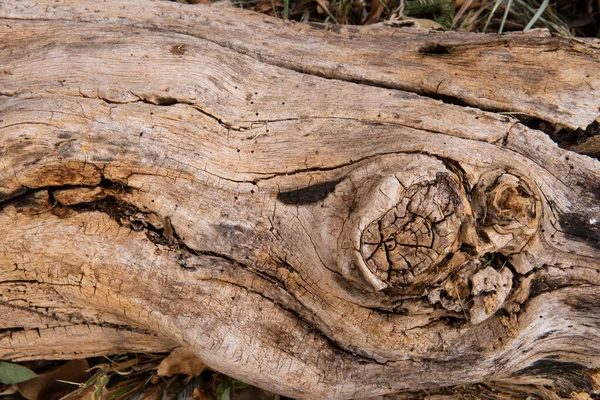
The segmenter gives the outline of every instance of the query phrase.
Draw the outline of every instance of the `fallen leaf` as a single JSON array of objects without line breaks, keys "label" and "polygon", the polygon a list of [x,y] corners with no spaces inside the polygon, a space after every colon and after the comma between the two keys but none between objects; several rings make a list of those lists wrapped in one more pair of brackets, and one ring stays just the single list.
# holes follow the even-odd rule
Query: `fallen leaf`
[{"label": "fallen leaf", "polygon": [[259,12],[266,13],[274,9],[280,8],[284,6],[282,1],[280,0],[273,0],[275,1],[267,0],[261,0],[254,8],[255,11]]},{"label": "fallen leaf", "polygon": [[1,361],[0,362],[0,383],[11,384],[23,382],[38,376],[37,374],[28,368],[22,366],[17,364]]},{"label": "fallen leaf", "polygon": [[372,4],[371,9],[367,17],[364,22],[364,26],[378,22],[383,12],[387,6],[387,0],[372,0]]},{"label": "fallen leaf", "polygon": [[329,3],[327,0],[323,0],[321,1],[317,1],[317,12],[320,14],[325,14],[327,9],[328,9]]},{"label": "fallen leaf", "polygon": [[189,376],[196,376],[203,372],[208,366],[203,362],[193,353],[187,349],[182,347],[178,347],[171,351],[169,355],[162,360],[158,367],[157,372],[157,376],[171,376],[177,374],[185,374]]},{"label": "fallen leaf", "polygon": [[39,375],[38,377],[18,384],[18,388],[20,393],[29,400],[36,400],[40,399],[47,400],[57,399],[71,392],[76,389],[78,384],[82,384],[87,381],[91,375],[88,371],[89,367],[87,360],[73,360],[59,366]]},{"label": "fallen leaf", "polygon": [[206,394],[205,392],[200,390],[197,388],[196,387],[193,391],[193,395],[192,396],[193,400],[210,400],[210,399]]},{"label": "fallen leaf", "polygon": [[317,10],[319,13],[319,9],[323,10],[331,19],[331,20],[337,24],[338,22],[334,16],[333,16],[329,10],[329,2],[325,0],[316,0],[316,1],[318,5]]},{"label": "fallen leaf", "polygon": [[418,24],[419,27],[429,29],[440,30],[444,30],[443,26],[435,21],[428,19],[421,19],[417,18],[413,20]]},{"label": "fallen leaf", "polygon": [[0,388],[0,396],[6,396],[11,395],[17,393],[18,389],[16,384],[13,384],[13,385],[6,387],[4,390]]}]

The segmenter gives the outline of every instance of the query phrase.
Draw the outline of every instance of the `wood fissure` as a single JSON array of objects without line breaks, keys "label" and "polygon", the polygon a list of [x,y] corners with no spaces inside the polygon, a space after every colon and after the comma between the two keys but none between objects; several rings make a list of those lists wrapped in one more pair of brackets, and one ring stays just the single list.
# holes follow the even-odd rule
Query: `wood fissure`
[{"label": "wood fissure", "polygon": [[[264,32],[261,39],[241,41],[232,39],[249,31],[238,26],[232,26],[217,11],[180,8],[174,9],[154,4],[134,19],[128,14],[129,4],[122,8],[117,3],[110,7],[110,15],[103,18],[92,12],[94,6],[91,2],[89,8],[79,10],[63,5],[53,5],[46,10],[33,7],[14,9],[7,5],[4,15],[9,18],[93,22],[107,21],[144,29],[151,26],[154,31],[176,32],[209,41],[224,48],[255,58],[261,62],[309,73],[347,81],[372,82],[379,86],[389,85],[403,89],[416,90],[415,85],[409,83],[415,67],[413,61],[424,56],[418,49],[434,46],[449,47],[459,46],[464,50],[448,60],[456,65],[462,61],[465,52],[485,50],[480,55],[491,60],[495,57],[505,61],[511,61],[533,52],[537,57],[564,57],[565,54],[576,59],[581,66],[597,58],[597,48],[584,42],[569,41],[538,32],[498,36],[492,34],[483,41],[468,34],[464,36],[433,32],[427,35],[419,35],[403,29],[394,30],[386,27],[373,26],[366,28],[341,28],[338,33],[307,26],[271,21],[267,18],[235,10],[230,10],[248,22],[249,27],[263,24]],[[507,100],[499,101],[488,95],[480,95],[479,100],[472,95],[470,90],[461,91],[448,84],[439,85],[449,78],[442,68],[437,68],[444,79],[431,79],[422,83],[418,90],[461,98],[479,106],[486,104],[482,99],[490,99],[489,103],[497,103],[494,108],[516,111]],[[353,46],[360,50],[362,46],[375,53],[395,47],[399,49],[397,54],[390,54],[385,58],[372,63],[370,80],[363,65],[352,60],[365,53],[354,50]],[[539,80],[539,76],[526,68],[515,70],[517,63],[511,63],[513,76],[531,91],[533,80]],[[294,41],[299,36],[312,43],[324,39],[322,47],[316,47],[311,55]],[[498,72],[493,68],[485,67],[487,60],[482,58],[478,72],[489,80],[496,79]],[[461,83],[473,91],[472,75],[458,67],[461,72],[453,77],[457,80],[465,80]],[[259,41],[263,46],[273,45],[278,41],[288,46],[277,55],[260,48]],[[549,119],[554,123],[564,123],[572,112],[565,107],[561,107],[560,118],[557,114]],[[549,104],[542,113],[539,109],[526,112],[535,116],[557,113]],[[522,101],[514,101],[535,109],[534,103],[526,99],[526,94],[513,93]],[[593,75],[583,68],[581,79],[594,87]],[[404,79],[398,77],[399,73],[391,71],[395,64],[402,67],[397,70],[407,72]],[[546,65],[549,69],[546,73],[555,77],[561,76],[561,72]],[[186,13],[185,20],[194,22],[193,29],[179,18],[179,13]],[[343,63],[340,55],[344,51],[350,51],[350,57]],[[428,66],[441,62],[437,54],[430,63],[425,60]],[[370,39],[377,35],[381,36],[378,45],[374,45]],[[594,118],[588,118],[588,122],[572,128],[587,126]],[[597,108],[588,110],[597,116]]]},{"label": "wood fissure", "polygon": [[577,363],[565,362],[557,361],[549,358],[538,360],[530,366],[516,372],[516,376],[530,375],[547,377],[553,380],[559,396],[569,397],[572,392],[591,392],[595,389],[590,376],[592,371],[584,366]]},{"label": "wood fissure", "polygon": [[[200,252],[190,248],[179,238],[176,232],[171,231],[176,243],[170,243],[164,228],[158,229],[150,223],[144,222],[143,226],[135,226],[123,224],[123,218],[145,214],[131,204],[123,202],[108,194],[105,198],[96,201],[67,206],[57,205],[78,212],[100,211],[107,214],[121,226],[125,226],[133,231],[145,230],[149,240],[157,245],[163,245],[178,253],[177,262],[182,269],[192,272],[199,267],[188,264],[186,254],[197,256],[208,256],[223,259],[238,268],[243,268],[266,279],[275,279],[285,290],[285,284],[273,276],[266,276],[250,267],[225,255],[207,251]],[[362,351],[358,349],[349,350],[342,347],[320,332],[307,320],[299,313],[262,293],[233,282],[226,282],[251,293],[258,295],[274,304],[292,315],[329,343],[331,347],[335,349],[345,356],[360,362],[360,360],[377,363],[377,360],[370,358],[366,355],[357,355]],[[53,191],[75,189],[82,187],[89,188],[89,186],[62,186],[60,187],[41,188],[25,194],[25,196],[30,196],[38,192],[47,191],[50,195]],[[137,329],[124,325],[117,325],[103,322],[97,326],[108,327],[118,330],[123,329],[149,335],[150,330]],[[128,188],[120,184],[116,184],[104,178],[100,185],[105,188],[113,188],[117,185],[119,191],[127,191]],[[25,283],[48,284],[48,282],[32,280],[13,280],[0,283],[9,283],[14,284]],[[78,284],[71,284],[51,283],[52,286],[60,286],[64,285],[78,287]],[[157,217],[163,221],[167,218]],[[12,298],[11,302],[19,299]],[[16,307],[10,303],[6,305]],[[143,219],[143,216],[137,217]]]}]

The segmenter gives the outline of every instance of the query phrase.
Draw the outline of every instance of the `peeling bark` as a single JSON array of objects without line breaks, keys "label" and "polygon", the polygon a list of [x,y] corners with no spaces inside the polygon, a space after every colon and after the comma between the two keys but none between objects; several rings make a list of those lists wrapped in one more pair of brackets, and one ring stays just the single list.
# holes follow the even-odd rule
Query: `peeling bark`
[{"label": "peeling bark", "polygon": [[558,147],[546,133],[525,124],[532,119],[574,130],[595,126],[600,107],[600,59],[597,41],[570,40],[537,34],[475,35],[380,27],[342,27],[288,23],[248,12],[162,2],[69,0],[64,2],[7,0],[0,9],[0,139],[0,359],[74,358],[128,351],[166,351],[182,345],[213,368],[253,384],[297,398],[349,398],[385,394],[466,385],[514,397],[526,392],[549,398],[598,389],[600,249],[600,165],[597,160]]}]

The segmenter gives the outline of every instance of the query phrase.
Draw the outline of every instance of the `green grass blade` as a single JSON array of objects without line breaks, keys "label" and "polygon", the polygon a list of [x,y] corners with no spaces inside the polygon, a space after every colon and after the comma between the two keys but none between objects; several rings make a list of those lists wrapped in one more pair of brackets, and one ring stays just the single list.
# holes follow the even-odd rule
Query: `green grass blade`
[{"label": "green grass blade", "polygon": [[485,25],[483,29],[483,33],[485,33],[490,22],[494,14],[502,3],[502,0],[496,0],[496,1],[492,10],[489,15]]},{"label": "green grass blade", "polygon": [[542,4],[535,14],[524,29],[524,31],[531,29],[531,28],[537,21],[541,16],[546,9],[549,4],[549,0],[544,0]]},{"label": "green grass blade", "polygon": [[[551,12],[547,12],[545,16],[541,16],[538,18],[538,22],[542,23],[545,27],[550,28],[563,36],[568,37],[572,36],[569,29],[567,24],[556,15]],[[522,9],[520,11],[525,13],[529,15],[534,15],[538,11],[527,4],[527,2],[522,0],[515,0],[515,5]]]},{"label": "green grass blade", "polygon": [[505,10],[498,33],[502,33],[506,20],[507,20],[510,9],[511,9],[513,0],[508,0],[508,3]]}]

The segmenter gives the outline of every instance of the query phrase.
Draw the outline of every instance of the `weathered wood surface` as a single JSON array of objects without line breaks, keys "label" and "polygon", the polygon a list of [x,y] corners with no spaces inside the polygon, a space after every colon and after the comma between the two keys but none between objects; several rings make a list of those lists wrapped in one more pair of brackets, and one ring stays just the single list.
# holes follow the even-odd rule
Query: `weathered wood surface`
[{"label": "weathered wood surface", "polygon": [[526,127],[505,112],[521,113],[569,128],[585,128],[600,116],[600,56],[597,42],[560,39],[539,34],[479,35],[374,27],[329,27],[284,22],[240,10],[140,1],[7,1],[0,5],[0,359],[70,358],[129,351],[165,351],[177,346],[187,346],[211,367],[254,384],[298,398],[346,398],[484,382],[497,385],[547,385],[560,395],[597,389],[596,369],[600,367],[600,165],[597,160],[559,148],[545,133]]}]

